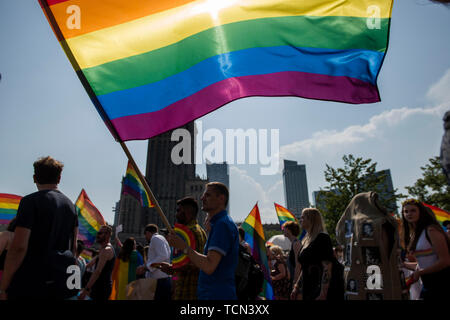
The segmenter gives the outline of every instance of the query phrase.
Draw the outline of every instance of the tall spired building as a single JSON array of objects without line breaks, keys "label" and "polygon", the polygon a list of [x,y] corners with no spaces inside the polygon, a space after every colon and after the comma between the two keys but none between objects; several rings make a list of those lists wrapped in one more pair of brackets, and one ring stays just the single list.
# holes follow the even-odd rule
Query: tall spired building
[{"label": "tall spired building", "polygon": [[[175,222],[176,206],[176,201],[186,196],[186,183],[195,179],[194,148],[194,142],[195,138],[194,131],[194,121],[181,128],[188,130],[190,135],[186,138],[184,135],[182,139],[190,138],[190,141],[183,140],[175,141],[171,141],[173,130],[162,134],[153,138],[149,139],[148,148],[146,170],[146,178],[153,193],[169,222],[172,226]],[[191,149],[190,155],[183,155],[181,150],[181,154],[176,155],[182,158],[188,156],[191,160],[189,164],[175,164],[171,156],[175,146],[182,142],[186,145],[190,145]],[[160,228],[166,228],[155,208],[146,208],[142,223],[144,226],[149,223],[157,224]]]}]

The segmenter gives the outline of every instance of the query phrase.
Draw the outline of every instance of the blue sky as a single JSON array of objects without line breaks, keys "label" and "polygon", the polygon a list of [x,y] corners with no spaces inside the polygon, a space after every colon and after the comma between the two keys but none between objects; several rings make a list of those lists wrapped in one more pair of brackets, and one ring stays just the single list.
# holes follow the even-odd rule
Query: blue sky
[{"label": "blue sky", "polygon": [[[342,164],[342,156],[349,153],[376,161],[379,169],[391,169],[394,187],[405,193],[404,187],[413,184],[421,175],[420,166],[426,165],[428,158],[438,155],[443,132],[442,116],[450,107],[450,42],[448,36],[450,29],[450,9],[426,0],[396,0],[393,7],[389,48],[378,81],[382,102],[374,104],[357,105],[309,100],[295,97],[279,98],[246,98],[231,103],[201,119],[204,130],[215,128],[225,133],[225,129],[279,129],[281,159],[294,160],[306,165],[310,200],[312,192],[326,185],[323,174],[326,164],[337,167]],[[120,197],[120,182],[126,168],[127,160],[120,146],[114,140],[101,120],[49,26],[37,2],[33,0],[0,1],[0,71],[2,78],[0,85],[0,192],[24,195],[34,192],[32,163],[40,156],[51,155],[65,164],[60,189],[74,201],[83,187],[109,223],[113,222],[113,207]],[[260,176],[259,165],[232,165],[230,169],[230,212],[235,221],[243,221],[258,200],[263,223],[277,222],[273,202],[285,204],[281,172],[270,176]],[[126,142],[141,170],[145,171],[147,142],[143,141]],[[205,168],[199,167],[198,174],[205,174]]]}]

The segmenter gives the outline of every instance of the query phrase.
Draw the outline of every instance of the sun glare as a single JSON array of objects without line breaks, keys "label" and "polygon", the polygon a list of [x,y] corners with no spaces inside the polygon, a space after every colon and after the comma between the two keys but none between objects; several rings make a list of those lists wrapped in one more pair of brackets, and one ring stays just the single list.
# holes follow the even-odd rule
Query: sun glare
[{"label": "sun glare", "polygon": [[203,13],[207,12],[210,13],[213,18],[216,19],[218,18],[218,15],[221,10],[230,6],[234,4],[238,0],[206,0],[200,4],[199,4],[194,8],[195,13]]}]

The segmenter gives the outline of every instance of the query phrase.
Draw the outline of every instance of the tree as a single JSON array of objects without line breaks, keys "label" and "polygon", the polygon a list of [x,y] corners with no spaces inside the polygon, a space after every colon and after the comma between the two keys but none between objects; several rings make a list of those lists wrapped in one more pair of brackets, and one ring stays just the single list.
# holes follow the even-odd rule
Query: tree
[{"label": "tree", "polygon": [[441,161],[439,157],[429,158],[429,163],[422,167],[421,168],[423,177],[418,179],[413,186],[405,187],[409,194],[409,195],[418,200],[450,212],[450,187],[447,183],[447,179],[442,170]]},{"label": "tree", "polygon": [[397,193],[397,189],[389,191],[386,175],[383,171],[377,172],[376,167],[377,163],[370,159],[356,158],[351,154],[343,156],[344,167],[335,169],[326,163],[325,180],[330,184],[318,193],[316,204],[317,208],[322,212],[325,222],[327,230],[335,245],[336,243],[335,229],[338,222],[353,197],[360,193],[365,192],[374,191],[378,193],[381,204],[386,207],[389,212],[396,212],[397,208],[396,203],[398,198],[405,197]]}]

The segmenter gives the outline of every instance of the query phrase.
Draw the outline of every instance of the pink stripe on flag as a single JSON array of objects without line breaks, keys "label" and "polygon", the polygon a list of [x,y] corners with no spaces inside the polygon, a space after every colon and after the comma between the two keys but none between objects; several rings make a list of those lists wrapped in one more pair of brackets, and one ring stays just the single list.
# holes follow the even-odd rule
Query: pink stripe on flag
[{"label": "pink stripe on flag", "polygon": [[374,85],[354,78],[333,76],[300,72],[281,72],[271,74],[246,76],[227,79],[216,83],[159,111],[113,119],[112,122],[123,141],[132,140],[144,140],[172,129],[177,128],[193,120],[211,112],[233,100],[253,96],[296,96],[313,99],[345,102],[354,104],[371,103],[380,101],[378,90]]}]

